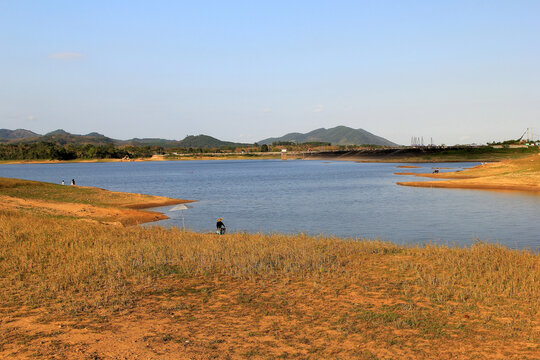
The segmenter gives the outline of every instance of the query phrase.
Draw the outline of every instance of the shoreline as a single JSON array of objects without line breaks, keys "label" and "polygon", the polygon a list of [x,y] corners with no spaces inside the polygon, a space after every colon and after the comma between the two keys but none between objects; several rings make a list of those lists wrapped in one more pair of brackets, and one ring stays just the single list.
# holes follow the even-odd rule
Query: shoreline
[{"label": "shoreline", "polygon": [[450,172],[433,174],[434,173],[393,173],[396,175],[410,175],[418,177],[423,177],[435,179],[446,179],[439,181],[418,181],[396,182],[396,185],[416,187],[440,188],[466,189],[508,191],[518,191],[540,195],[540,153],[525,158],[519,159],[509,160],[493,163],[485,164],[461,171]]},{"label": "shoreline", "polygon": [[261,156],[224,155],[222,156],[196,156],[190,157],[166,158],[162,156],[158,156],[150,158],[140,158],[127,160],[119,159],[88,159],[66,160],[0,160],[0,165],[23,164],[56,164],[63,163],[61,164],[78,163],[98,163],[121,162],[125,163],[138,162],[151,162],[174,161],[200,161],[223,160],[273,160],[280,159],[279,155]]},{"label": "shoreline", "polygon": [[429,181],[419,182],[396,182],[397,185],[414,187],[435,188],[459,189],[480,190],[505,191],[518,191],[527,193],[531,193],[540,195],[540,190],[537,186],[515,185],[501,185],[479,184],[471,184],[461,183],[457,181],[441,181],[439,182]]},{"label": "shoreline", "polygon": [[[530,151],[526,152],[498,151],[498,149],[476,153],[463,152],[463,149],[437,149],[405,148],[371,149],[324,151],[290,151],[286,153],[289,160],[353,161],[360,163],[442,163],[471,162],[487,162],[504,161],[510,159],[519,159],[535,153]],[[63,160],[37,159],[5,160],[0,160],[0,164],[42,164],[75,163],[127,162],[168,161],[201,161],[224,160],[274,160],[281,159],[282,152],[268,152],[228,153],[203,153],[168,155],[155,155],[145,158],[123,159],[85,159]]]},{"label": "shoreline", "polygon": [[42,182],[9,178],[0,178],[0,210],[7,211],[17,211],[29,213],[40,213],[54,216],[58,216],[111,225],[129,226],[169,219],[164,213],[147,209],[186,203],[196,202],[195,200],[175,199],[167,197],[111,191],[99,188],[80,186],[68,186]]}]

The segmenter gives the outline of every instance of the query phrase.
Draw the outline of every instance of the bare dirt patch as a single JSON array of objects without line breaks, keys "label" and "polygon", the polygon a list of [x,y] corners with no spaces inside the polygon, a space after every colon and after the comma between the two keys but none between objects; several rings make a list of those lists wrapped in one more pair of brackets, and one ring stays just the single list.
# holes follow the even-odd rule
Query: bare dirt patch
[{"label": "bare dirt patch", "polygon": [[96,206],[87,204],[67,203],[59,203],[35,200],[21,199],[0,195],[0,210],[23,210],[58,216],[57,215],[95,221],[113,225],[133,225],[142,223],[162,220],[169,218],[165,215],[158,212],[139,210],[124,208],[109,208]]},{"label": "bare dirt patch", "polygon": [[[490,315],[492,310],[468,309],[458,306],[438,306],[421,299],[401,300],[394,280],[384,284],[370,276],[353,284],[336,281],[300,281],[283,279],[248,281],[225,277],[180,279],[170,278],[163,279],[144,291],[144,295],[133,308],[121,313],[103,313],[101,317],[81,316],[60,321],[44,322],[37,316],[11,318],[2,325],[3,333],[15,340],[15,344],[5,345],[0,354],[23,359],[37,357],[46,358],[53,354],[64,359],[245,359],[292,358],[296,359],[361,358],[373,359],[410,358],[422,359],[485,358],[503,359],[514,356],[523,359],[534,359],[540,346],[534,339],[514,337],[508,331],[511,327],[522,326],[514,321],[509,322],[507,327],[496,327],[497,319]],[[386,269],[391,265],[384,261]]]}]

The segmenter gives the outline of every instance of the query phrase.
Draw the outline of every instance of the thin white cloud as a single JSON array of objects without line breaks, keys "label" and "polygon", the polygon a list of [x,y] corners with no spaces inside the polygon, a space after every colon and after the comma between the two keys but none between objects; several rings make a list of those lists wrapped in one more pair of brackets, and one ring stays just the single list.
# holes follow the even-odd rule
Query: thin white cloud
[{"label": "thin white cloud", "polygon": [[313,111],[315,113],[323,112],[324,110],[323,105],[317,105]]},{"label": "thin white cloud", "polygon": [[271,110],[269,108],[265,108],[263,111],[263,113],[271,113]]},{"label": "thin white cloud", "polygon": [[27,121],[31,121],[32,122],[36,120],[36,117],[33,115],[28,115],[26,118]]},{"label": "thin white cloud", "polygon": [[84,54],[76,52],[58,52],[60,53],[55,53],[49,54],[49,58],[57,60],[76,60],[84,58]]}]

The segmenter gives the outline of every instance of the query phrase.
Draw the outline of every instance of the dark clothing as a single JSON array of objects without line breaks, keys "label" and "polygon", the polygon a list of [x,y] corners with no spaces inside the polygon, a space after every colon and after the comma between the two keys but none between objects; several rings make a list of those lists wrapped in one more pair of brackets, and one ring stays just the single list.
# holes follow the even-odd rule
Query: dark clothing
[{"label": "dark clothing", "polygon": [[217,232],[218,230],[219,234],[223,235],[225,232],[225,228],[226,230],[224,223],[222,221],[218,221],[216,224]]}]

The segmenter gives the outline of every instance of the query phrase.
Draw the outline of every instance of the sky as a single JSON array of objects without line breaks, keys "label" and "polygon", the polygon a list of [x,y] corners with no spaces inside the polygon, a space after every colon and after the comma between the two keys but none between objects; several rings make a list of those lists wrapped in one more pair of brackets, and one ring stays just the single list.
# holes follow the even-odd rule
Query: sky
[{"label": "sky", "polygon": [[251,142],[292,132],[303,132],[342,125],[363,129],[402,145],[409,145],[413,136],[439,144],[481,143],[517,138],[529,127],[540,135],[540,1],[507,0],[428,1],[386,0],[362,1],[233,1],[135,1],[54,1],[0,0],[0,128],[14,129],[23,128],[42,134],[58,129],[78,134],[97,132],[118,139],[153,137],[179,140],[188,135],[206,134],[228,141]]}]

